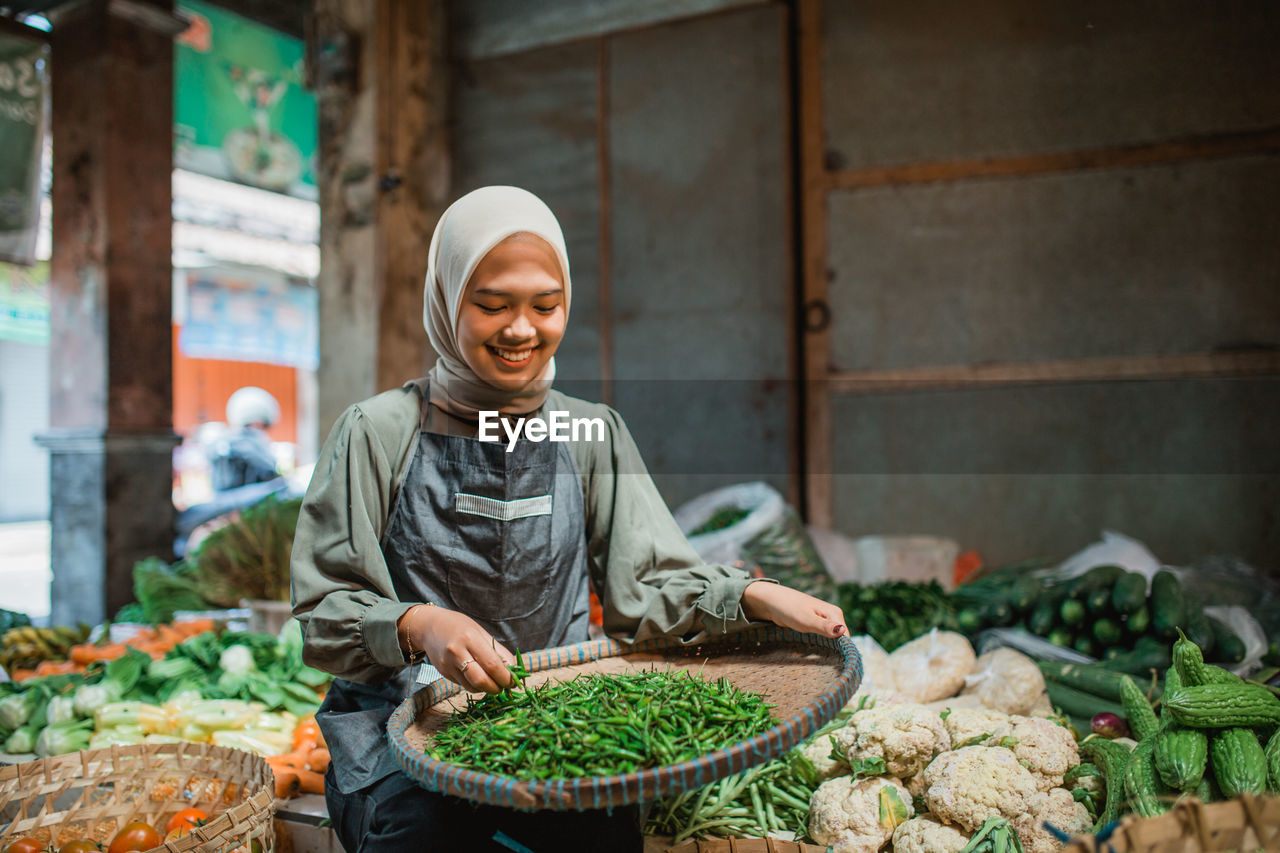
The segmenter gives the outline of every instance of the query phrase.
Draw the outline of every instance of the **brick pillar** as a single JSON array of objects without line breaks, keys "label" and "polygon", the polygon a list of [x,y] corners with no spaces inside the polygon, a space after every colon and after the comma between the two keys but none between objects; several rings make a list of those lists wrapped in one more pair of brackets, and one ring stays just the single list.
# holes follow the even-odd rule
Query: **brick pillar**
[{"label": "brick pillar", "polygon": [[173,541],[172,450],[178,440],[172,429],[171,204],[173,97],[173,36],[182,29],[169,0],[119,2],[88,0],[55,17],[52,86],[53,183],[52,200],[50,431],[37,440],[51,452],[52,623],[100,622],[132,599],[131,566],[146,555],[171,558]]}]

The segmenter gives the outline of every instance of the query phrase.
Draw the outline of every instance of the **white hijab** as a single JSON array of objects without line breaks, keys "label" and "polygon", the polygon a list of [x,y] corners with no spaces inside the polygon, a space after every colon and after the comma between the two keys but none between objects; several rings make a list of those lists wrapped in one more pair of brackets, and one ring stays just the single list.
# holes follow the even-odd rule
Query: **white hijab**
[{"label": "white hijab", "polygon": [[565,310],[567,318],[571,292],[569,267],[563,234],[555,216],[543,201],[526,190],[509,186],[489,186],[472,191],[454,202],[439,220],[430,245],[424,299],[424,325],[439,359],[429,373],[430,402],[450,414],[474,421],[481,410],[523,414],[539,410],[555,376],[554,358],[549,361],[541,374],[520,391],[510,392],[486,383],[471,370],[459,351],[457,330],[461,301],[468,281],[484,256],[504,239],[521,232],[538,236],[552,247],[561,265]]}]

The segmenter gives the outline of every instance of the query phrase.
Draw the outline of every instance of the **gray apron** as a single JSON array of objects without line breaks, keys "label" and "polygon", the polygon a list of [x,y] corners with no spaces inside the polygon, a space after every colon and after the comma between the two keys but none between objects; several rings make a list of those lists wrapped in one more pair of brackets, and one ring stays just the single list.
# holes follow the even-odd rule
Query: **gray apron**
[{"label": "gray apron", "polygon": [[[510,454],[505,443],[425,431],[426,402],[417,443],[381,542],[397,598],[402,602],[429,602],[467,614],[513,653],[588,640],[589,593],[584,504],[575,460],[567,442],[519,440]],[[422,685],[415,683],[416,667],[411,666],[381,685],[364,685],[335,678],[316,718],[332,754],[332,775],[342,793],[353,793],[398,771],[384,729],[393,709]]]}]

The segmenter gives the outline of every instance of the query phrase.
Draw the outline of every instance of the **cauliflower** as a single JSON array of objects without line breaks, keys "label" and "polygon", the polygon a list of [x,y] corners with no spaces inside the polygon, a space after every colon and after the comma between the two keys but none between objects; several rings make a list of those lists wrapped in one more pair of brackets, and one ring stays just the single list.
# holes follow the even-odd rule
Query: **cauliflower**
[{"label": "cauliflower", "polygon": [[865,707],[872,707],[885,704],[907,704],[910,700],[895,691],[878,689],[873,687],[860,687],[853,695],[845,707],[846,710],[855,711]]},{"label": "cauliflower", "polygon": [[[943,721],[954,747],[979,744],[987,745],[991,742],[997,742],[1011,733],[1012,727],[1009,717],[1003,713],[991,709],[953,708]],[[984,735],[988,738],[983,740],[974,740]]]},{"label": "cauliflower", "polygon": [[831,757],[833,746],[832,736],[828,734],[813,739],[802,747],[802,753],[814,766],[820,779],[824,780],[851,773],[851,769],[845,760],[837,760]]},{"label": "cauliflower", "polygon": [[1070,792],[1063,788],[1055,788],[1039,796],[1030,812],[1010,821],[1022,843],[1025,853],[1055,853],[1062,848],[1062,844],[1042,826],[1047,822],[1068,835],[1075,836],[1089,831],[1093,824],[1084,805],[1075,801]]},{"label": "cauliflower", "polygon": [[888,656],[893,668],[897,691],[915,702],[925,703],[955,695],[965,683],[965,677],[974,671],[976,660],[975,652],[968,640],[959,633],[935,630],[901,646]]},{"label": "cauliflower", "polygon": [[1023,713],[1028,716],[1041,717],[1049,717],[1054,716],[1055,712],[1046,690],[1039,696],[1030,709]]},{"label": "cauliflower", "polygon": [[927,814],[912,819],[898,826],[893,835],[892,842],[893,853],[958,853],[968,842],[969,834],[956,827],[939,822],[934,816]]},{"label": "cauliflower", "polygon": [[912,776],[924,769],[935,756],[951,748],[951,740],[939,716],[919,704],[880,705],[855,713],[847,726],[833,735],[837,749],[845,754],[850,765],[862,759],[883,758],[887,774],[901,778]]},{"label": "cauliflower", "polygon": [[931,813],[944,822],[958,824],[971,833],[988,818],[1001,816],[1011,820],[1032,811],[1041,796],[1032,773],[1021,765],[1010,750],[996,747],[972,746],[942,754],[923,771],[926,785],[925,799]]},{"label": "cauliflower", "polygon": [[1013,726],[1010,735],[1018,742],[1011,748],[1017,759],[1035,775],[1038,789],[1044,791],[1062,785],[1065,772],[1080,763],[1076,741],[1069,730],[1048,720],[1021,716],[1010,717]]},{"label": "cauliflower", "polygon": [[961,695],[977,695],[985,706],[1011,714],[1025,714],[1033,708],[1047,689],[1041,670],[1035,662],[1024,654],[1008,648],[999,648],[976,659],[976,671],[966,679]]},{"label": "cauliflower", "polygon": [[849,775],[823,782],[812,796],[810,804],[809,833],[818,844],[832,845],[834,853],[875,853],[892,837],[896,827],[910,818],[914,812],[910,795],[898,780],[886,777],[871,777],[856,780]]}]

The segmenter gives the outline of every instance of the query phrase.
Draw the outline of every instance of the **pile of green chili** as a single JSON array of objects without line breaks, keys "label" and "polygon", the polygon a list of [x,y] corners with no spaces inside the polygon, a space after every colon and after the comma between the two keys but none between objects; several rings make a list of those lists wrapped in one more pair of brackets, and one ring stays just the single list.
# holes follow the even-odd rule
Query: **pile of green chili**
[{"label": "pile of green chili", "polygon": [[440,727],[426,751],[433,758],[482,772],[528,780],[621,774],[690,760],[760,734],[776,724],[762,696],[740,690],[725,678],[708,682],[686,670],[652,670],[625,674],[589,674],[562,682],[548,681],[535,688],[505,690],[469,703]]}]

